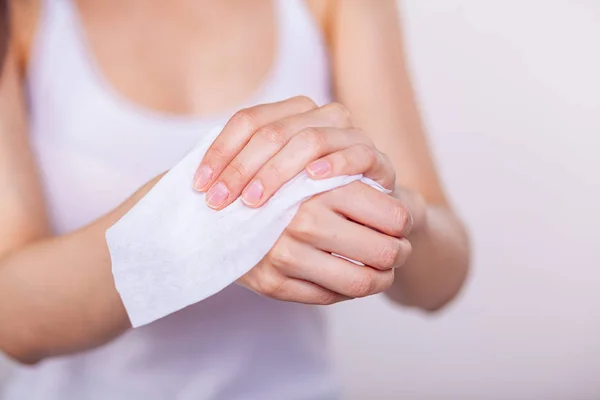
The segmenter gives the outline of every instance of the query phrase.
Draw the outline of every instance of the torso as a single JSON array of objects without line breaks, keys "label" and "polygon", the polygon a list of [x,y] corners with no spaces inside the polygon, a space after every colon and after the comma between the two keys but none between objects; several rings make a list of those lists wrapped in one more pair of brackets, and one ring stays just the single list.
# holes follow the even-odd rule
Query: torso
[{"label": "torso", "polygon": [[[82,35],[99,70],[108,84],[124,98],[144,108],[175,115],[199,116],[212,115],[229,110],[251,97],[267,79],[277,57],[279,29],[271,0],[225,0],[221,1],[201,0],[152,1],[140,0],[108,0],[104,1],[84,0],[70,0],[77,10]],[[18,36],[22,38],[18,43],[22,69],[25,76],[29,68],[36,36],[46,0],[13,1],[20,17],[16,27]],[[319,30],[327,32],[327,16],[330,0],[302,0]]]},{"label": "torso", "polygon": [[[300,0],[250,1],[141,1],[46,0],[37,12],[39,22],[25,58],[32,148],[40,168],[52,228],[57,235],[74,231],[112,209],[143,184],[176,163],[204,132],[226,120],[237,109],[257,103],[276,101],[303,93],[323,104],[331,100],[326,48],[314,9]],[[318,312],[309,306],[273,301],[233,285],[218,295],[148,326],[130,331],[110,344],[78,355],[47,360],[36,367],[20,370],[8,392],[8,399],[208,399],[323,399],[336,397],[336,386],[329,367],[327,348]]]}]

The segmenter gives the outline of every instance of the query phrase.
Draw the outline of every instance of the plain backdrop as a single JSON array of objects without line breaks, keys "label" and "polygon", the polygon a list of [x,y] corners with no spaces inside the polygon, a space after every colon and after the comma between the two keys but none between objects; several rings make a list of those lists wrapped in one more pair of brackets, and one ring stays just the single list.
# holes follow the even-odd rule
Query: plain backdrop
[{"label": "plain backdrop", "polygon": [[413,76],[435,153],[448,191],[470,228],[473,246],[473,271],[463,296],[445,314],[433,319],[418,314],[397,312],[377,298],[341,305],[332,311],[333,341],[349,399],[466,400],[560,400],[600,399],[600,0],[404,0],[402,8]]},{"label": "plain backdrop", "polygon": [[446,311],[435,317],[393,308],[381,298],[353,301],[329,309],[335,355],[348,400],[378,399],[439,400],[600,400],[600,0],[404,0],[402,14],[413,77],[440,171],[454,204],[469,226],[473,247],[473,270],[463,295]]}]

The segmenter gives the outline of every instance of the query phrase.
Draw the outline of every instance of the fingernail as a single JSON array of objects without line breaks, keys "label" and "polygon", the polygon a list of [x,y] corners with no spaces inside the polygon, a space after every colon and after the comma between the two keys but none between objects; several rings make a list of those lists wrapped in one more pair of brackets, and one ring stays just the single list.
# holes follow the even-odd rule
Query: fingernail
[{"label": "fingernail", "polygon": [[229,196],[229,192],[225,184],[219,182],[212,187],[207,193],[206,198],[206,202],[209,207],[213,208],[217,208],[222,205]]},{"label": "fingernail", "polygon": [[324,160],[319,160],[312,163],[307,166],[307,170],[310,175],[314,177],[320,177],[325,175],[329,173],[331,169],[329,162],[328,162]]},{"label": "fingernail", "polygon": [[259,203],[262,197],[264,190],[262,183],[258,180],[254,180],[244,191],[242,195],[242,199],[246,204],[251,205],[255,205]]},{"label": "fingernail", "polygon": [[194,177],[194,189],[198,191],[202,191],[206,186],[209,182],[212,177],[213,173],[212,169],[207,165],[202,165],[197,171]]}]

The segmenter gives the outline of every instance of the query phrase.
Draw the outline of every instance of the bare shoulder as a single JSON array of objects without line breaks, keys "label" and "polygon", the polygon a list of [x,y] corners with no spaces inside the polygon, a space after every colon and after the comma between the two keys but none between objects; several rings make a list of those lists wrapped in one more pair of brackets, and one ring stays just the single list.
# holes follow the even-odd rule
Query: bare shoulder
[{"label": "bare shoulder", "polygon": [[331,47],[336,47],[336,42],[339,36],[349,29],[353,29],[352,25],[356,23],[364,25],[376,26],[376,30],[382,33],[398,37],[398,0],[393,0],[304,0],[306,4],[321,28],[327,41]]},{"label": "bare shoulder", "polygon": [[353,10],[369,13],[386,13],[390,12],[394,13],[398,11],[398,0],[379,0],[375,1],[371,0],[304,0],[316,19],[324,28],[329,29],[329,24],[333,23],[338,16],[340,11]]},{"label": "bare shoulder", "polygon": [[11,46],[16,57],[18,66],[21,72],[25,71],[27,67],[31,48],[33,44],[36,32],[38,27],[41,14],[41,0],[9,0],[10,6]]}]

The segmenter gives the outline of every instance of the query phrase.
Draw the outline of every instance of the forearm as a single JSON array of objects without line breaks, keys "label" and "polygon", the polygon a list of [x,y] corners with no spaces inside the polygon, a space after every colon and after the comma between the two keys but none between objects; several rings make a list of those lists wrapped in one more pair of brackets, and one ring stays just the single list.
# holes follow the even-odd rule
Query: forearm
[{"label": "forearm", "polygon": [[469,263],[469,249],[467,233],[461,222],[450,209],[444,206],[426,205],[424,214],[416,218],[422,218],[408,238],[412,246],[412,253],[408,262],[401,267],[396,269],[394,284],[386,293],[389,298],[400,304],[417,307],[430,311],[438,310],[456,296],[464,282],[467,275]]},{"label": "forearm", "polygon": [[21,361],[34,362],[46,357],[68,353],[92,347],[111,339],[127,328],[127,318],[112,280],[109,256],[100,226],[90,226],[69,236],[46,239],[29,245],[13,254],[0,264],[0,346],[5,352]]},{"label": "forearm", "polygon": [[12,251],[0,260],[0,349],[19,361],[33,363],[47,357],[71,353],[98,346],[118,336],[131,326],[113,281],[110,257],[105,239],[105,231],[123,215],[154,185],[154,180],[112,212],[84,228],[65,236],[42,239]]}]

